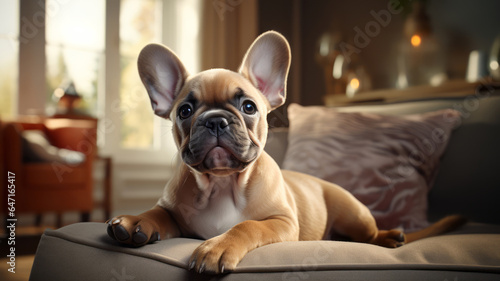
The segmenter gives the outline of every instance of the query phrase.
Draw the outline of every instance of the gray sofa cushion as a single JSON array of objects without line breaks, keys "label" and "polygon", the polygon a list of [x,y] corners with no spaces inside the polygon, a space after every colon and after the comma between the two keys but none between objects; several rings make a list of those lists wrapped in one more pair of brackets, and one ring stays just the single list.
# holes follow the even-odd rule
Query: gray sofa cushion
[{"label": "gray sofa cushion", "polygon": [[[476,224],[468,224],[460,230],[446,235],[420,240],[396,249],[383,248],[378,246],[351,242],[325,241],[290,242],[267,245],[250,252],[242,261],[233,274],[219,276],[224,280],[416,280],[500,280],[500,226]],[[47,230],[41,239],[31,274],[30,280],[76,280],[212,280],[212,276],[200,275],[187,270],[187,262],[192,252],[203,241],[191,239],[179,238],[165,240],[138,248],[126,247],[118,244],[107,236],[106,229],[107,225],[102,223],[78,223],[56,230]]]}]

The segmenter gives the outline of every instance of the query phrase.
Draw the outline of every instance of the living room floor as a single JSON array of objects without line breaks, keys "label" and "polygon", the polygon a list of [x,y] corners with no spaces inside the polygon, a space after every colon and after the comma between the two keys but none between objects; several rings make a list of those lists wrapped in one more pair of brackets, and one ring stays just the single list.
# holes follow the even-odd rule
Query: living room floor
[{"label": "living room floor", "polygon": [[16,263],[15,274],[8,271],[10,267],[8,263],[8,258],[0,258],[0,280],[17,281],[24,281],[29,280],[29,278],[34,259],[35,255],[26,255],[22,256],[16,257]]}]

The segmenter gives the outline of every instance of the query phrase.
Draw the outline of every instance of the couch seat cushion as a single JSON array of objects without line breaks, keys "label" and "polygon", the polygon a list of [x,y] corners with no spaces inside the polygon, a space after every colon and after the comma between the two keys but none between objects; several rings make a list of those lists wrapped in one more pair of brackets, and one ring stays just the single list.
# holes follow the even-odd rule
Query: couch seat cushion
[{"label": "couch seat cushion", "polygon": [[[226,280],[331,280],[335,279],[350,280],[368,279],[373,280],[442,280],[481,280],[500,280],[500,226],[477,224],[468,224],[459,230],[446,235],[420,240],[396,249],[389,249],[367,244],[333,241],[311,241],[278,243],[265,246],[249,252],[233,273],[217,277]],[[161,241],[137,249],[120,245],[107,236],[106,229],[107,225],[102,223],[78,223],[55,230],[47,230],[43,236],[39,245],[31,274],[30,280],[121,280],[211,280],[210,276],[196,274],[187,270],[187,262],[192,252],[203,241],[191,239],[178,238]]]}]

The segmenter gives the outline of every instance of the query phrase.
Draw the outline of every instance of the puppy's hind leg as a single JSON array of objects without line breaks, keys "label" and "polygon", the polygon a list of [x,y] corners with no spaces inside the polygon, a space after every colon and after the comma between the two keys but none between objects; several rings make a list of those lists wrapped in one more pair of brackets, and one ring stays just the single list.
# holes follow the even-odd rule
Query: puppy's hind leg
[{"label": "puppy's hind leg", "polygon": [[405,241],[405,237],[404,233],[398,230],[378,230],[375,220],[368,208],[359,201],[351,194],[337,185],[331,185],[324,186],[324,195],[328,211],[329,231],[343,236],[348,238],[352,241],[357,242],[368,243],[391,248],[402,246]]},{"label": "puppy's hind leg", "polygon": [[351,241],[365,243],[373,244],[389,248],[396,248],[401,246],[405,244],[405,236],[403,232],[399,230],[379,230],[376,225],[374,218],[369,213],[369,216],[358,220],[354,220],[347,224],[343,230],[345,236],[349,237]]},{"label": "puppy's hind leg", "polygon": [[396,230],[384,231],[378,231],[378,234],[375,239],[371,243],[387,247],[398,247],[404,244],[404,243],[408,243],[425,238],[440,235],[449,232],[458,228],[465,224],[467,221],[465,218],[459,215],[451,215],[453,216],[448,216],[429,226],[419,231],[411,233],[404,234],[400,231]]}]

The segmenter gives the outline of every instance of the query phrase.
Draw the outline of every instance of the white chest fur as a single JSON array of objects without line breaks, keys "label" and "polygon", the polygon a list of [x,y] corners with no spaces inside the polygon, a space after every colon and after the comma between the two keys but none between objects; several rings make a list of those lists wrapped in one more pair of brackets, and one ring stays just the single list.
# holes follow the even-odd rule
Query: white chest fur
[{"label": "white chest fur", "polygon": [[209,239],[225,232],[237,224],[246,220],[242,213],[246,205],[245,199],[242,193],[237,186],[236,177],[213,177],[204,192],[200,192],[196,197],[194,201],[194,207],[197,211],[193,216],[189,226],[196,234],[205,239]]}]

